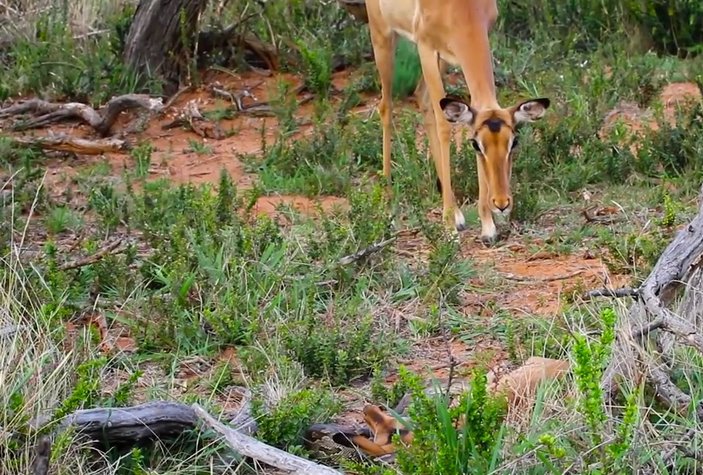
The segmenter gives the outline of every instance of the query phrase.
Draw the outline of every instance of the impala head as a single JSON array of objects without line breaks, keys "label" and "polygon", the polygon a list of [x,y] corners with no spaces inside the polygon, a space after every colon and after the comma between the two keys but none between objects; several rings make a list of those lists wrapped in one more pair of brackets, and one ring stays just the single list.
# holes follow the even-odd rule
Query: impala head
[{"label": "impala head", "polygon": [[488,109],[478,111],[459,98],[445,97],[440,101],[440,105],[448,121],[454,123],[462,123],[468,125],[472,134],[472,144],[482,164],[483,174],[479,171],[479,179],[486,179],[488,186],[487,204],[494,213],[508,215],[512,209],[513,201],[510,187],[513,153],[518,143],[517,130],[520,123],[535,121],[542,118],[551,101],[546,98],[531,99],[508,108]]}]

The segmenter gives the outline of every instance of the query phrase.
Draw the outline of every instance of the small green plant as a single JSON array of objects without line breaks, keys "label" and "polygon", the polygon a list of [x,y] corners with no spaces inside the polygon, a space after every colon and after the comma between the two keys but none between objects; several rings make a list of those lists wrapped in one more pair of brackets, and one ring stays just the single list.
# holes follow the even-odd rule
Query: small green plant
[{"label": "small green plant", "polygon": [[330,92],[332,84],[331,80],[332,78],[332,49],[326,44],[311,45],[308,41],[299,38],[296,43],[303,59],[303,68],[305,76],[305,83],[311,92],[324,98],[328,96]]},{"label": "small green plant", "polygon": [[142,143],[133,149],[130,154],[135,162],[136,168],[135,172],[137,177],[142,178],[148,176],[151,163],[151,157],[153,150],[152,143],[147,141]]},{"label": "small green plant", "polygon": [[76,410],[86,406],[91,406],[99,400],[100,381],[99,374],[108,362],[107,358],[103,357],[89,360],[79,365],[76,369],[76,380],[74,388],[70,396],[54,411],[53,420],[57,421]]},{"label": "small green plant", "polygon": [[199,155],[209,155],[213,153],[212,147],[204,142],[189,138],[188,140],[189,148],[190,150]]},{"label": "small green plant", "polygon": [[397,456],[398,466],[402,473],[409,474],[441,473],[449,475],[478,474],[490,473],[500,465],[506,428],[503,423],[507,408],[505,398],[488,395],[486,373],[478,370],[472,377],[470,391],[461,396],[456,406],[452,407],[448,398],[436,384],[435,395],[429,396],[417,388],[413,393],[413,399],[408,411],[414,436],[412,444],[406,447],[396,440],[399,448]]},{"label": "small green plant", "polygon": [[80,225],[80,219],[74,211],[65,206],[59,206],[51,209],[46,219],[46,227],[50,234],[59,234],[68,230],[76,230]]},{"label": "small green plant", "polygon": [[397,42],[394,63],[394,71],[392,85],[393,97],[401,99],[411,95],[414,91],[422,75],[420,60],[415,44],[403,37],[400,37]]},{"label": "small green plant", "polygon": [[374,370],[370,388],[372,400],[387,407],[392,408],[396,407],[403,397],[421,384],[421,379],[418,375],[413,373],[404,366],[401,365],[398,369],[398,373],[397,380],[389,387],[385,386],[380,370]]},{"label": "small green plant", "polygon": [[260,398],[255,398],[252,402],[252,412],[257,421],[257,437],[269,444],[291,451],[301,453],[302,449],[301,445],[303,432],[313,423],[325,421],[339,410],[340,406],[331,393],[317,388],[307,388],[286,394],[271,408]]}]

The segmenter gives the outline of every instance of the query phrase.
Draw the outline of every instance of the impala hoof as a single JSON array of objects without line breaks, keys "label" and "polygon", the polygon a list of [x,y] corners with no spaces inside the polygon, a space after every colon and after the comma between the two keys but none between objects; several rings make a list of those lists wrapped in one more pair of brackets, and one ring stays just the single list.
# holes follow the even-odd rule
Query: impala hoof
[{"label": "impala hoof", "polygon": [[480,239],[483,245],[487,247],[491,247],[496,244],[498,240],[498,236],[496,235],[490,235],[486,236],[482,235]]},{"label": "impala hoof", "polygon": [[466,230],[466,225],[464,216],[460,209],[457,208],[454,212],[454,217],[455,227],[458,232],[462,232],[462,231]]}]

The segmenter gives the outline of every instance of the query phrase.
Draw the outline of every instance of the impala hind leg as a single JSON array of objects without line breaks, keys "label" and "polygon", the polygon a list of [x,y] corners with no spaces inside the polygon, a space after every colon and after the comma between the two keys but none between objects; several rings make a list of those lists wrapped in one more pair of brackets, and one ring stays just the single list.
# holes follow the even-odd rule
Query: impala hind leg
[{"label": "impala hind leg", "polygon": [[381,97],[378,109],[381,120],[383,140],[383,174],[387,181],[388,191],[390,191],[391,165],[392,113],[392,81],[394,66],[394,55],[396,35],[389,29],[386,31],[381,30],[380,27],[374,27],[370,23],[370,32],[372,43],[375,63],[378,71],[381,87]]},{"label": "impala hind leg", "polygon": [[440,183],[443,205],[443,218],[446,225],[454,228],[458,231],[463,231],[465,227],[465,220],[463,214],[457,205],[451,184],[450,155],[449,141],[451,129],[439,104],[444,95],[444,88],[442,80],[442,71],[446,69],[446,64],[438,59],[436,52],[426,47],[418,45],[418,51],[422,66],[424,82],[423,101],[422,105],[425,121],[425,128],[427,132],[430,144],[430,149]]}]

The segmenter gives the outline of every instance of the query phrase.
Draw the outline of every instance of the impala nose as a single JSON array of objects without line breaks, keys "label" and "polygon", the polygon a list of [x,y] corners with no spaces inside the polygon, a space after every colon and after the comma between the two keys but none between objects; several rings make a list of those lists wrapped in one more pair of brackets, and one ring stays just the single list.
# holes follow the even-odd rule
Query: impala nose
[{"label": "impala nose", "polygon": [[503,212],[510,207],[511,202],[509,198],[505,198],[503,199],[493,199],[493,204],[498,211]]}]

